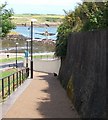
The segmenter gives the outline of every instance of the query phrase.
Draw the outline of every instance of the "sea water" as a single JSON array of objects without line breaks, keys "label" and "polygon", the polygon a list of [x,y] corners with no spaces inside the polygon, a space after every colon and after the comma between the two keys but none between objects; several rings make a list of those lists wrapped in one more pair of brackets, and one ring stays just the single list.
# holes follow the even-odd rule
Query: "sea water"
[{"label": "sea water", "polygon": [[[46,39],[46,35],[41,35],[37,33],[45,33],[46,29],[48,33],[52,33],[56,35],[49,36],[47,38],[49,39],[56,40],[57,32],[57,27],[56,26],[52,27],[47,27],[47,30],[46,27],[38,27],[34,26],[33,29],[33,38],[36,39]],[[26,37],[30,38],[31,34],[31,32],[30,27],[26,26],[17,26],[16,29],[12,30],[16,32],[17,32],[22,35]]]}]

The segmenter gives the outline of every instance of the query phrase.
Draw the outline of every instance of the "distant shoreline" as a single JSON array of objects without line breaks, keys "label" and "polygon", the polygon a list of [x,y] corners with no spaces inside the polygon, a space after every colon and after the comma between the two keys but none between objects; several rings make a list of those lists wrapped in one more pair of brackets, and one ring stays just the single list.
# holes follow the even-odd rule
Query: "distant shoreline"
[{"label": "distant shoreline", "polygon": [[50,27],[54,26],[58,26],[57,27],[61,24],[64,17],[63,15],[45,15],[41,14],[43,15],[39,14],[15,14],[12,18],[12,22],[16,24],[18,26],[30,26],[31,23],[31,19],[35,19],[38,21],[33,23],[35,27],[36,26],[42,27],[47,26],[45,24],[49,25],[46,27],[50,26],[48,27],[52,26]]},{"label": "distant shoreline", "polygon": [[[57,27],[62,23],[48,23],[49,27]],[[34,24],[34,26],[41,27],[45,27],[46,26],[45,23],[40,24],[42,23],[38,24]],[[30,27],[30,24],[25,24],[27,23],[23,24],[16,24],[16,26],[23,26],[28,27],[26,26]]]}]

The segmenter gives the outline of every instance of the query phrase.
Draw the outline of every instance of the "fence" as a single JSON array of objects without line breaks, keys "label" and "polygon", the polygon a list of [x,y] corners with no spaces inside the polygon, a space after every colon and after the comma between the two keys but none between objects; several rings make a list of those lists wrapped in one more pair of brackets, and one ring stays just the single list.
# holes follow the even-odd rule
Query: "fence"
[{"label": "fence", "polygon": [[12,74],[1,79],[0,80],[1,84],[0,82],[1,85],[0,90],[0,96],[2,99],[2,100],[8,97],[11,93],[15,91],[16,87],[17,88],[26,80],[29,75],[29,68],[24,68]]}]

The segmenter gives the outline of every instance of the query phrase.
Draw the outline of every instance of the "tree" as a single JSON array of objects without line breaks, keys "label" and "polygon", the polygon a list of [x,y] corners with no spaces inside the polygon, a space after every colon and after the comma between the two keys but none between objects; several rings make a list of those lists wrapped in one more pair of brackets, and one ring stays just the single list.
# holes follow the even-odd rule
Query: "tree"
[{"label": "tree", "polygon": [[5,3],[0,6],[0,10],[1,14],[0,15],[1,15],[0,19],[1,17],[0,26],[2,29],[0,36],[3,37],[7,35],[7,33],[9,33],[11,29],[15,28],[15,26],[12,22],[11,20],[12,20],[11,16],[12,17],[14,13],[12,9],[6,9],[7,3]]},{"label": "tree", "polygon": [[66,56],[67,40],[66,41],[67,38],[66,37],[69,29],[66,29],[67,26],[65,24],[61,24],[58,29],[58,32],[56,44],[56,49],[55,53],[57,53],[54,55],[59,56],[63,57]]},{"label": "tree", "polygon": [[[83,31],[92,31],[97,29],[101,29],[108,28],[106,16],[107,15],[106,12],[108,11],[107,6],[108,2],[90,2],[86,3],[86,1],[83,5],[82,10],[87,12],[84,13],[86,13],[87,19],[83,25],[82,30]],[[85,6],[86,8],[88,10],[85,10]]]},{"label": "tree", "polygon": [[56,50],[55,52],[56,56],[61,57],[65,56],[66,55],[67,47],[68,35],[73,32],[88,31],[92,31],[98,29],[103,29],[108,28],[108,1],[106,2],[83,2],[82,4],[78,4],[78,5],[75,9],[74,11],[70,11],[68,12],[64,11],[66,15],[65,14],[65,18],[64,18],[62,23],[58,28],[58,32],[56,46]]}]

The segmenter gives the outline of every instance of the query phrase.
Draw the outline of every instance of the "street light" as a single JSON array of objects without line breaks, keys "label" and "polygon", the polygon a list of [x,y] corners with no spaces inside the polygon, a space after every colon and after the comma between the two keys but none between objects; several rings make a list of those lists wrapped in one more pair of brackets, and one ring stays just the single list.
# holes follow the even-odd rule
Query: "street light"
[{"label": "street light", "polygon": [[48,40],[48,33],[49,35],[47,28],[50,26],[47,24],[45,24],[46,28],[45,34],[46,36],[46,40]]},{"label": "street light", "polygon": [[28,37],[30,40],[30,27],[28,27]]},{"label": "street light", "polygon": [[33,78],[33,54],[32,56],[33,52],[33,22],[38,21],[35,19],[31,19],[31,78]]},{"label": "street light", "polygon": [[17,64],[17,45],[20,43],[16,43],[16,69],[18,67]]}]

